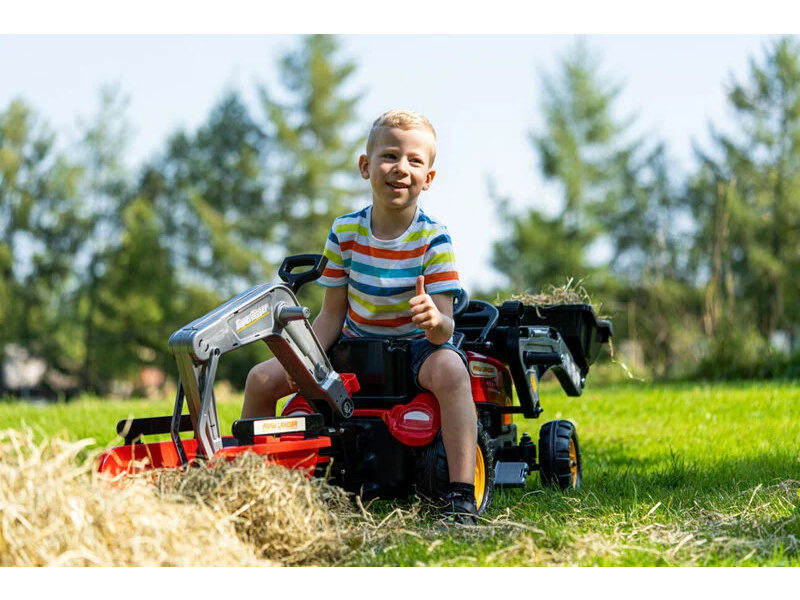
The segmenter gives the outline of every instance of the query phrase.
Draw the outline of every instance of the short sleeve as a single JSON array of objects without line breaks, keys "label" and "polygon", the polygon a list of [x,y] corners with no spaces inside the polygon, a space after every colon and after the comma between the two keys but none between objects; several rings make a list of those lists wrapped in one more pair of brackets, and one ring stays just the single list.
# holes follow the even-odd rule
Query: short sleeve
[{"label": "short sleeve", "polygon": [[423,269],[426,291],[430,294],[459,291],[461,288],[452,241],[446,227],[441,226],[430,242],[424,257]]},{"label": "short sleeve", "polygon": [[316,281],[324,287],[341,287],[347,285],[348,281],[348,274],[342,263],[344,263],[338,238],[335,232],[335,225],[331,230],[327,239],[323,253],[328,260],[322,276]]}]

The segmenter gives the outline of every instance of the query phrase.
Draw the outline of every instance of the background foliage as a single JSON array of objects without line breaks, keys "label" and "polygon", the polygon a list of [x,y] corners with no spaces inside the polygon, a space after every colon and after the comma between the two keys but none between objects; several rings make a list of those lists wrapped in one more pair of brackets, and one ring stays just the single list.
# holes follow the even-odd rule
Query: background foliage
[{"label": "background foliage", "polygon": [[[43,359],[50,369],[39,390],[17,389],[0,378],[0,391],[51,395],[81,391],[125,395],[164,385],[153,373],[174,371],[165,346],[171,331],[257,282],[276,280],[276,267],[286,254],[321,251],[332,218],[369,201],[352,162],[363,146],[363,132],[353,130],[360,96],[344,93],[357,64],[339,56],[338,40],[330,35],[299,38],[296,49],[280,59],[281,87],[258,86],[260,102],[254,112],[236,91],[226,92],[197,131],[175,131],[156,158],[132,170],[123,166],[127,140],[126,97],[115,87],[100,90],[97,112],[82,125],[83,135],[75,147],[59,152],[56,135],[22,98],[0,109],[0,347]],[[736,130],[723,134],[712,128],[712,144],[696,148],[697,168],[682,179],[674,174],[665,142],[631,136],[633,118],[618,115],[616,103],[626,90],[605,76],[591,49],[579,42],[543,80],[542,129],[530,132],[531,149],[545,178],[560,188],[562,204],[548,215],[534,208],[512,211],[512,202],[489,191],[506,225],[493,250],[493,265],[509,282],[506,289],[470,290],[473,296],[492,299],[590,278],[592,298],[603,299],[598,311],[614,317],[616,358],[629,364],[638,376],[656,378],[797,377],[800,373],[797,338],[800,241],[800,43],[784,37],[752,59],[747,78],[729,84],[727,100],[738,116]],[[249,367],[268,353],[264,346],[243,349],[222,363],[219,377],[241,387]],[[316,311],[322,296],[311,285],[301,299]]]}]

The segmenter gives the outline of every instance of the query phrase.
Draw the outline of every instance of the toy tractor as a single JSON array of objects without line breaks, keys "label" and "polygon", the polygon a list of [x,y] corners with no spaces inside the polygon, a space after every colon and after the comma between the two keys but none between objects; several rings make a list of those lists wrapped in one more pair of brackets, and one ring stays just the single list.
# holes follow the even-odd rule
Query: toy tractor
[{"label": "toy tractor", "polygon": [[[278,273],[285,284],[255,286],[172,334],[168,346],[178,365],[179,385],[172,416],[121,420],[116,426],[126,445],[111,448],[100,457],[99,470],[112,475],[157,468],[177,468],[214,457],[229,457],[252,451],[275,463],[322,477],[364,498],[399,498],[416,492],[435,500],[444,494],[449,480],[437,401],[431,393],[418,391],[411,378],[407,339],[354,338],[338,341],[326,355],[309,324],[310,309],[300,306],[295,296],[301,286],[321,276],[326,260],[321,255],[299,255],[286,258]],[[466,352],[478,424],[478,446],[475,476],[476,503],[481,514],[490,506],[495,486],[522,487],[533,472],[538,471],[542,484],[563,489],[580,487],[583,474],[577,430],[569,420],[544,422],[536,444],[527,433],[518,436],[515,413],[532,420],[540,417],[539,382],[546,372],[552,371],[568,396],[580,396],[590,367],[612,334],[611,323],[599,319],[587,304],[537,307],[510,300],[499,306],[471,299],[463,292],[456,296],[454,344]],[[263,339],[298,386],[298,393],[286,402],[279,417],[235,420],[230,436],[221,433],[214,392],[215,371],[223,354]],[[143,441],[146,436],[170,433],[170,441]],[[194,433],[184,440],[180,433]]]}]

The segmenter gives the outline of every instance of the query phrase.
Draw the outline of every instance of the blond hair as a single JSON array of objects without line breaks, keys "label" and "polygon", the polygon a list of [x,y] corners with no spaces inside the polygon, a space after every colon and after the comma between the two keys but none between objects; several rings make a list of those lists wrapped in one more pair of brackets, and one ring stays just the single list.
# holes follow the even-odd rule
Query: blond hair
[{"label": "blond hair", "polygon": [[374,143],[377,131],[382,128],[397,128],[403,130],[409,130],[416,129],[428,132],[432,135],[434,142],[432,150],[431,163],[432,163],[436,153],[436,133],[430,121],[423,115],[414,111],[399,109],[394,109],[384,113],[373,122],[367,141],[367,155],[371,153]]}]

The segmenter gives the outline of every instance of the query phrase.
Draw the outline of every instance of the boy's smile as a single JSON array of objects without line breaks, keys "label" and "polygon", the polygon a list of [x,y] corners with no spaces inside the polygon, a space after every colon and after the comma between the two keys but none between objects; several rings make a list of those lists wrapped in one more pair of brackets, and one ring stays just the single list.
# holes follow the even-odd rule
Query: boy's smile
[{"label": "boy's smile", "polygon": [[433,136],[425,131],[417,129],[404,130],[397,128],[385,127],[378,131],[372,148],[368,156],[363,154],[359,160],[359,167],[362,177],[370,180],[373,193],[373,204],[377,209],[402,210],[412,207],[416,210],[416,202],[420,193],[429,188],[435,175],[432,165],[435,151],[435,142]]}]

